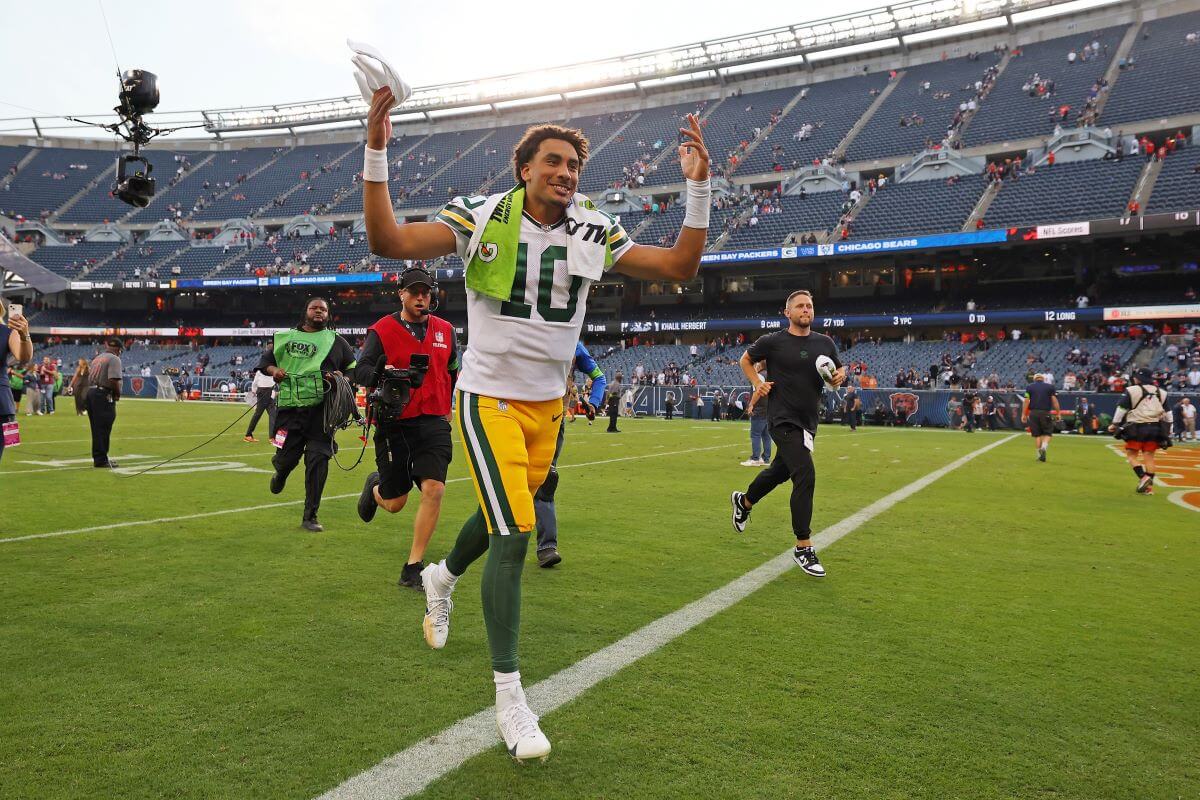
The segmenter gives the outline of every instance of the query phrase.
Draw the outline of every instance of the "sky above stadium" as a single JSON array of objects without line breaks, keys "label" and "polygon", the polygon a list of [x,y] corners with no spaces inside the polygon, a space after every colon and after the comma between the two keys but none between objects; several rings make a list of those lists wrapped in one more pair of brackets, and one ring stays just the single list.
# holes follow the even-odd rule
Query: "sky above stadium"
[{"label": "sky above stadium", "polygon": [[[500,2],[387,2],[380,0],[218,0],[196,3],[102,0],[121,68],[143,68],[159,74],[162,112],[260,105],[346,95],[356,92],[344,39],[354,37],[378,46],[414,86],[533,70],[748,32],[883,5],[883,0],[844,0],[838,4],[758,2],[749,5],[720,0],[691,0],[685,3],[610,2],[598,4],[547,4],[542,7]],[[100,0],[57,0],[21,4],[21,14],[9,9],[0,28],[0,65],[9,80],[0,84],[0,118],[39,115],[100,113],[116,104],[114,56],[106,36]]]}]

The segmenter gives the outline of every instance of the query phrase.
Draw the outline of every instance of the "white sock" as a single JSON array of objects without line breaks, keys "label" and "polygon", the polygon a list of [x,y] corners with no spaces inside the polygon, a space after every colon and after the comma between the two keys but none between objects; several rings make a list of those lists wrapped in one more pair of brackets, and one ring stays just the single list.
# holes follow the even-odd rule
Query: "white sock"
[{"label": "white sock", "polygon": [[508,699],[505,695],[515,689],[515,699],[523,700],[523,691],[521,686],[520,675],[519,671],[507,673],[498,672],[494,671],[493,674],[496,687],[497,701],[499,702],[503,699]]},{"label": "white sock", "polygon": [[452,591],[457,581],[460,576],[454,575],[448,568],[444,559],[438,563],[438,569],[436,570],[435,575],[440,584],[445,588],[447,592]]}]

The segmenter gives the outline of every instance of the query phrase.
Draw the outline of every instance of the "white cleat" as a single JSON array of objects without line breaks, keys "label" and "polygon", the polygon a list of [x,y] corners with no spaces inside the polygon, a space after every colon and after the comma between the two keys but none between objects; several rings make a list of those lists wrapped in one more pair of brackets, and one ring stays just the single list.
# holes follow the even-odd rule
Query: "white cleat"
[{"label": "white cleat", "polygon": [[497,696],[497,728],[510,755],[518,761],[547,758],[551,751],[550,742],[540,729],[538,716],[533,713],[526,703],[522,687],[518,686]]},{"label": "white cleat", "polygon": [[421,575],[423,587],[426,595],[426,610],[423,621],[424,638],[429,646],[434,649],[440,649],[444,647],[448,637],[450,616],[453,606],[449,591],[444,593],[436,576],[439,565],[433,562],[423,569]]}]

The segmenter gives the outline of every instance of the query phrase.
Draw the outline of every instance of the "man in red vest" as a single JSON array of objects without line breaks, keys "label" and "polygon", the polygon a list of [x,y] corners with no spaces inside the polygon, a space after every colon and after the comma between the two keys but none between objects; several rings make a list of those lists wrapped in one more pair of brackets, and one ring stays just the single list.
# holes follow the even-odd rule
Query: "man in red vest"
[{"label": "man in red vest", "polygon": [[355,382],[370,389],[375,385],[380,358],[389,368],[408,369],[412,355],[423,354],[429,356],[429,367],[419,388],[412,388],[410,400],[399,415],[374,420],[377,426],[375,437],[377,471],[368,476],[358,503],[358,514],[366,523],[371,521],[379,507],[393,514],[403,509],[414,484],[421,493],[421,503],[414,519],[414,534],[410,552],[399,581],[400,585],[422,590],[423,557],[439,516],[448,468],[452,458],[451,399],[460,366],[454,326],[429,312],[438,287],[430,272],[417,267],[403,271],[400,280],[401,311],[382,318],[370,327],[355,370]]}]

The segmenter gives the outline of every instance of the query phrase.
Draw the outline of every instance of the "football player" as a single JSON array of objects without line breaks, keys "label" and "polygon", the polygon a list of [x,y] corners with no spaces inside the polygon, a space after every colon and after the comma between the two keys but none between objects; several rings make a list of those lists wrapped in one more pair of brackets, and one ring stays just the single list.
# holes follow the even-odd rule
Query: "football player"
[{"label": "football player", "polygon": [[457,388],[456,420],[480,506],[464,526],[447,558],[422,572],[427,602],[424,629],[427,644],[440,649],[447,640],[454,587],[471,563],[487,553],[482,579],[483,613],[491,652],[498,726],[510,753],[517,759],[544,758],[552,747],[526,702],[518,669],[521,576],[530,535],[535,528],[534,495],[546,479],[555,451],[566,375],[581,332],[590,287],[609,269],[636,279],[686,281],[696,276],[706,240],[710,207],[709,162],[698,118],[689,114],[677,153],[687,182],[685,218],[676,242],[670,249],[634,244],[620,224],[577,192],[589,145],[582,132],[554,125],[531,126],[516,146],[513,157],[514,188],[496,195],[453,198],[431,222],[397,224],[388,190],[386,145],[391,135],[392,90],[384,86],[375,91],[369,115],[363,177],[364,213],[371,252],[390,259],[430,259],[457,253],[465,262],[469,345],[462,358]]}]

